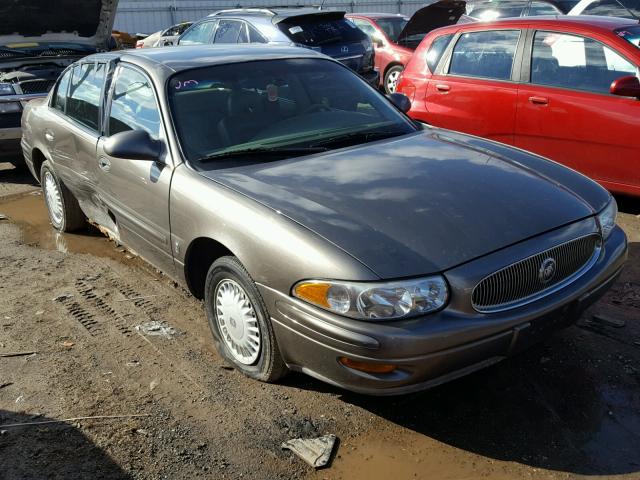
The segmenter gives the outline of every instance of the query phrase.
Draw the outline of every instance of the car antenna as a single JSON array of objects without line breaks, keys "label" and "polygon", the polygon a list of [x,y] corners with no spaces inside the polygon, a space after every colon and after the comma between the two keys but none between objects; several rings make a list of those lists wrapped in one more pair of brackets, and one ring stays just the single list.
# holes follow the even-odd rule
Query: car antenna
[{"label": "car antenna", "polygon": [[319,10],[323,10],[323,7],[326,0],[322,0],[320,5],[318,9]]},{"label": "car antenna", "polygon": [[633,11],[625,5],[623,4],[621,0],[614,0],[614,1],[627,11],[632,17],[640,22],[640,17],[633,13]]}]

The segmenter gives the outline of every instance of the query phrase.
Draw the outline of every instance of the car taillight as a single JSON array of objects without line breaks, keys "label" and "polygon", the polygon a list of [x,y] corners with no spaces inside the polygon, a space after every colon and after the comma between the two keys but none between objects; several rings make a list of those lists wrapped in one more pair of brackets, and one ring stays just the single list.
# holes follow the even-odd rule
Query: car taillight
[{"label": "car taillight", "polygon": [[144,42],[142,40],[138,40],[135,45],[135,48],[143,48],[144,44]]},{"label": "car taillight", "polygon": [[416,89],[414,85],[407,81],[402,79],[402,76],[398,80],[398,86],[396,91],[403,94],[408,97],[411,102],[413,102],[415,95],[415,91]]}]

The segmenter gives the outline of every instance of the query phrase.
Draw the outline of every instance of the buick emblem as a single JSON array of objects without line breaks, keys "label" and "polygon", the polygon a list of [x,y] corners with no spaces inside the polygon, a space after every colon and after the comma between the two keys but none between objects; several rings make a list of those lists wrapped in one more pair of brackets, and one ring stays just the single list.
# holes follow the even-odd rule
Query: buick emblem
[{"label": "buick emblem", "polygon": [[343,53],[347,53],[349,52],[349,48],[346,46],[342,46],[341,48],[341,52]]},{"label": "buick emblem", "polygon": [[542,262],[538,274],[538,278],[541,283],[545,284],[552,280],[555,275],[556,271],[556,262],[554,258],[549,257]]}]

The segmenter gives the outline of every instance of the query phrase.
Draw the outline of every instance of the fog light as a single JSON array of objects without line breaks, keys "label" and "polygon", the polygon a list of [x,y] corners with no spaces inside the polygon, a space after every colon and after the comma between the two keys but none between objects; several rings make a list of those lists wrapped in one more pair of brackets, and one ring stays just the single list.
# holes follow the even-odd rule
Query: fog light
[{"label": "fog light", "polygon": [[385,364],[366,362],[359,361],[347,358],[348,357],[340,357],[339,362],[343,365],[350,368],[361,371],[369,373],[374,373],[383,374],[390,373],[397,369],[396,365]]}]

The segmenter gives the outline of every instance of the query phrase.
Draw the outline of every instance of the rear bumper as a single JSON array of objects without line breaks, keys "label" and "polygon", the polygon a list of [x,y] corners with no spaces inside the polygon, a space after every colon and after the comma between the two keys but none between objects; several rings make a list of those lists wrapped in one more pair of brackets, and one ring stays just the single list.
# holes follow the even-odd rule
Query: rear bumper
[{"label": "rear bumper", "polygon": [[[269,309],[277,339],[284,359],[292,370],[303,372],[331,384],[359,393],[378,395],[403,394],[432,387],[488,366],[506,358],[549,336],[554,330],[572,324],[587,307],[598,299],[614,282],[621,270],[627,255],[626,236],[617,227],[605,244],[601,256],[589,271],[560,291],[522,307],[494,314],[458,317],[447,313],[447,309],[429,316],[403,321],[379,323],[351,321],[353,328],[343,321],[337,322],[334,316],[262,285],[260,289]],[[395,365],[398,369],[388,374],[374,374],[361,372],[344,366],[337,361],[341,357],[347,357],[354,360]]]}]

